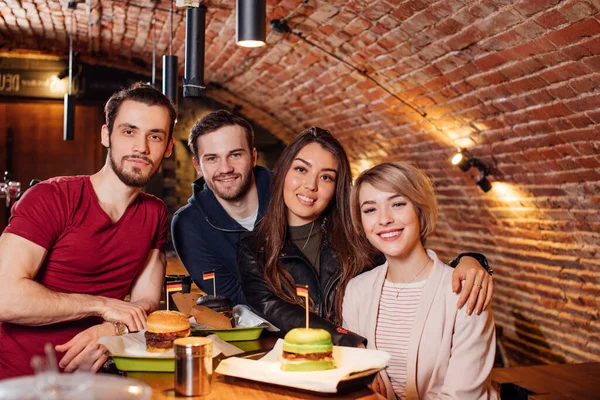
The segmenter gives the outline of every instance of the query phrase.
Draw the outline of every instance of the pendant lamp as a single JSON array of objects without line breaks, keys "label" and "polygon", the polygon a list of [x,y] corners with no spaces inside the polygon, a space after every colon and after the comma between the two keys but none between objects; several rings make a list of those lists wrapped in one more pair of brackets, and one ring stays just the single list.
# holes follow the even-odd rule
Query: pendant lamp
[{"label": "pendant lamp", "polygon": [[236,0],[236,40],[238,46],[245,47],[260,47],[266,45],[266,0]]}]

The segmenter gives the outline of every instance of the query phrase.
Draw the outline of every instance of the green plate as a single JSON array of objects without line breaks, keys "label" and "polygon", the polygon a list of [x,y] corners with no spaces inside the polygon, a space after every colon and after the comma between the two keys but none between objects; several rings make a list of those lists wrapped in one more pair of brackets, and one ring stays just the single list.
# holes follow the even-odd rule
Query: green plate
[{"label": "green plate", "polygon": [[133,371],[156,372],[174,372],[174,358],[144,358],[130,357],[112,356],[116,367],[121,371]]},{"label": "green plate", "polygon": [[220,338],[225,341],[243,341],[256,340],[261,336],[262,332],[266,327],[262,326],[260,327],[229,328],[231,329],[196,328],[192,329],[192,336],[205,336],[212,333],[216,334]]}]

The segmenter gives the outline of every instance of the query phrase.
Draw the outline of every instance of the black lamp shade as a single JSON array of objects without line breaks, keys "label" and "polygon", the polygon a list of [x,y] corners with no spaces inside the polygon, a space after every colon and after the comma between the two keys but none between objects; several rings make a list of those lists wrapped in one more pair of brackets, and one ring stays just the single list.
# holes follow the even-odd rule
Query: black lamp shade
[{"label": "black lamp shade", "polygon": [[266,45],[266,0],[236,0],[236,41],[239,46],[246,47],[258,47]]},{"label": "black lamp shade", "polygon": [[65,94],[64,97],[64,108],[63,131],[63,140],[68,141],[74,140],[74,133],[75,111],[75,95]]},{"label": "black lamp shade", "polygon": [[177,65],[178,63],[177,56],[167,55],[163,55],[163,67],[162,90],[163,94],[171,100],[174,105],[177,105]]},{"label": "black lamp shade", "polygon": [[204,83],[204,64],[205,42],[205,22],[206,8],[203,4],[198,7],[188,7],[186,14],[186,29],[185,52],[185,68],[183,88],[183,97],[201,97],[205,90]]}]

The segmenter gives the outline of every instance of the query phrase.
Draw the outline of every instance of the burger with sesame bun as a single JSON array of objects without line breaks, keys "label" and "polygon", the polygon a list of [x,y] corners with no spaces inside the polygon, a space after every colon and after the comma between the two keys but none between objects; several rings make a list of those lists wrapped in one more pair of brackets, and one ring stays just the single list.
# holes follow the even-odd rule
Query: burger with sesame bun
[{"label": "burger with sesame bun", "polygon": [[172,349],[174,340],[180,338],[185,338],[191,334],[190,323],[186,315],[175,311],[162,310],[156,311],[150,314],[147,319],[147,331],[145,332],[146,346],[146,350],[150,352],[165,352]]},{"label": "burger with sesame bun", "polygon": [[315,329],[298,328],[290,330],[285,336],[282,351],[281,362],[281,370],[286,371],[315,371],[326,370],[335,368],[333,356],[333,347],[330,333],[323,329]]}]

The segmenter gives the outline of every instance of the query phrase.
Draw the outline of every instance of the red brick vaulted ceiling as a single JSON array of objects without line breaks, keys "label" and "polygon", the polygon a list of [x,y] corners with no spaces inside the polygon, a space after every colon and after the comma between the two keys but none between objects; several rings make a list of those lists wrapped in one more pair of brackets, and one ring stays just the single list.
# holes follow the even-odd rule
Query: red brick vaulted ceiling
[{"label": "red brick vaulted ceiling", "polygon": [[[220,83],[225,89],[210,89],[210,97],[242,104],[244,112],[284,139],[314,124],[331,130],[347,149],[356,172],[384,160],[404,160],[416,163],[434,178],[441,210],[439,226],[429,245],[446,258],[465,248],[486,253],[497,270],[494,318],[505,329],[502,341],[516,363],[600,361],[599,325],[598,317],[600,290],[600,127],[600,0],[416,0],[310,1],[288,20],[292,30],[358,68],[381,85],[294,35],[267,34],[268,47],[246,50],[235,46],[235,1],[209,0],[207,18],[205,80]],[[131,59],[145,60],[148,74],[152,55],[151,19],[156,8],[159,56],[169,52],[169,2],[91,0],[89,11],[80,3],[76,12],[77,28],[76,48],[87,60],[139,70]],[[35,2],[0,0],[0,44],[6,49],[64,55],[68,47],[65,27],[69,13],[64,2],[41,0]],[[493,190],[484,195],[474,183],[472,174],[464,174],[448,162],[456,146],[465,148],[492,167]],[[302,2],[298,0],[268,1],[268,19],[287,17]],[[183,64],[185,23],[182,12],[174,16],[174,52]]]}]

